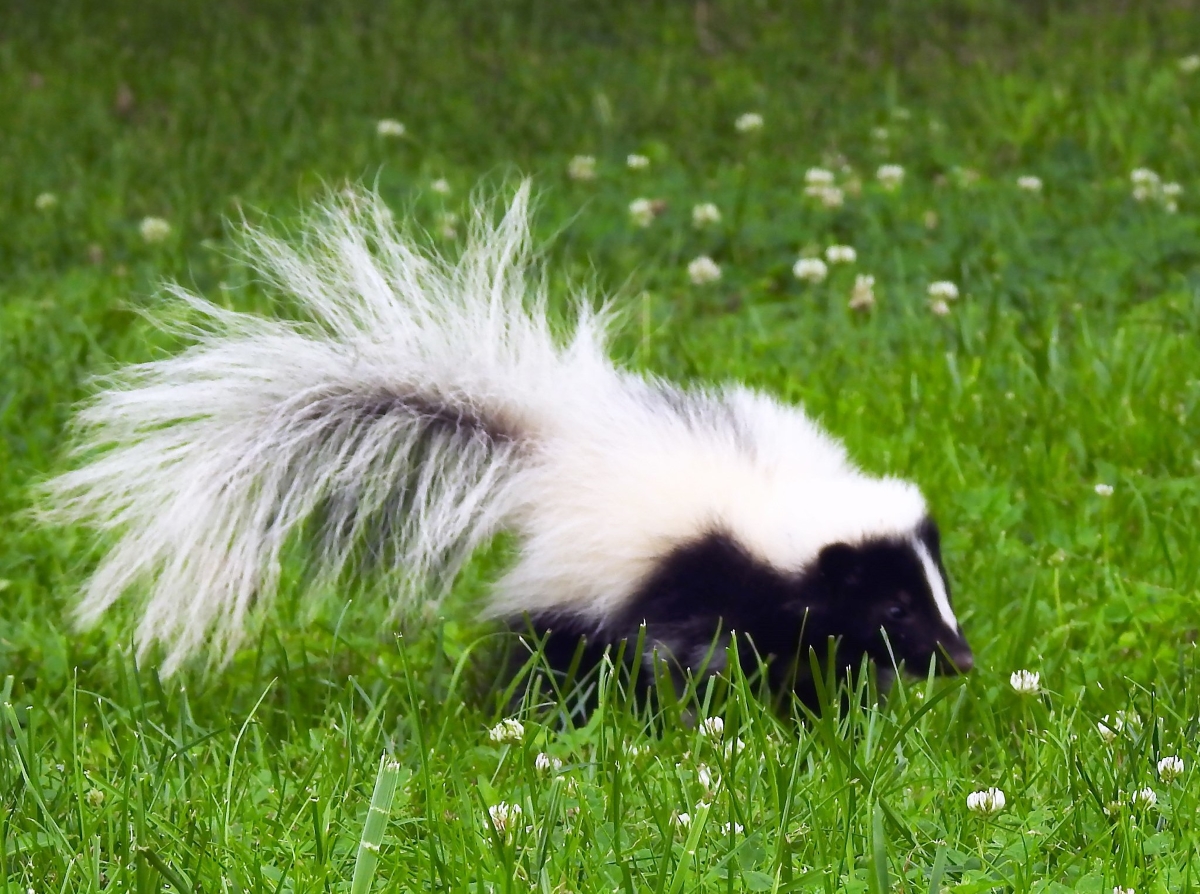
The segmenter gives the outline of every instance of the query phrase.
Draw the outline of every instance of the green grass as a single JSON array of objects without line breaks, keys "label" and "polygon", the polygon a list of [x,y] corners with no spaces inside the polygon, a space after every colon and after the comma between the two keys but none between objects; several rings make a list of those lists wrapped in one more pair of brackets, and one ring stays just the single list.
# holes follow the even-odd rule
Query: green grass
[{"label": "green grass", "polygon": [[[941,2],[918,4],[715,2],[707,4],[149,3],[43,3],[15,3],[0,34],[0,702],[0,891],[351,891],[372,890],[713,891],[1188,891],[1200,886],[1197,639],[1200,615],[1200,78],[1176,63],[1200,48],[1195,5]],[[625,314],[614,352],[632,366],[682,380],[737,378],[806,404],[872,469],[918,480],[940,517],[957,602],[978,668],[963,682],[908,683],[882,705],[796,724],[765,711],[745,679],[724,680],[655,715],[626,704],[610,680],[588,725],[563,729],[547,711],[525,712],[519,739],[495,744],[487,731],[509,712],[494,686],[496,636],[465,609],[496,569],[494,555],[472,565],[446,616],[400,637],[381,627],[386,594],[308,608],[285,596],[253,644],[219,677],[194,669],[166,682],[131,661],[128,613],[84,634],[70,629],[70,601],[95,554],[86,532],[39,530],[23,517],[32,483],[62,465],[63,425],[91,375],[171,348],[140,314],[169,277],[244,308],[272,307],[237,258],[224,221],[242,215],[291,221],[331,185],[366,180],[433,234],[478,183],[494,190],[531,174],[541,195],[538,227],[557,288],[592,280]],[[803,195],[806,168],[846,163],[862,191],[830,211]],[[812,287],[790,275],[795,258],[834,243],[854,245],[859,260]],[[1184,187],[1177,214],[1131,197],[1130,171],[1145,165]],[[1006,792],[1007,808],[987,820],[966,810],[966,794],[994,785]],[[845,307],[857,272],[876,276],[877,307],[866,315]],[[631,225],[626,207],[638,196],[666,200],[666,211],[645,230]],[[931,314],[925,288],[947,278],[963,291],[946,317]],[[685,265],[704,252],[723,266],[719,283],[691,286]],[[576,152],[598,157],[598,179],[573,183],[564,172]],[[1040,671],[1043,693],[1021,698],[1007,680],[1019,667]],[[722,209],[721,225],[696,232],[689,211],[704,200]],[[149,214],[171,222],[166,242],[145,244],[137,226]],[[889,193],[873,177],[882,162],[904,165],[904,186]],[[1179,782],[1159,781],[1155,762],[1176,753],[1188,767]],[[1106,743],[1095,724],[1122,711],[1137,718]],[[374,132],[379,118],[402,119],[409,136],[389,141]],[[737,134],[732,121],[746,110],[765,115],[760,133]],[[702,734],[694,712],[724,717],[723,741]],[[523,811],[504,831],[487,811],[503,802]],[[385,827],[368,807],[396,783]],[[1132,809],[1131,793],[1151,785],[1154,807]],[[1039,195],[1016,188],[1021,174],[1044,178]],[[649,170],[625,170],[628,152],[648,154]],[[562,760],[561,772],[537,770],[540,752]],[[454,187],[444,199],[428,188],[440,176]]]}]

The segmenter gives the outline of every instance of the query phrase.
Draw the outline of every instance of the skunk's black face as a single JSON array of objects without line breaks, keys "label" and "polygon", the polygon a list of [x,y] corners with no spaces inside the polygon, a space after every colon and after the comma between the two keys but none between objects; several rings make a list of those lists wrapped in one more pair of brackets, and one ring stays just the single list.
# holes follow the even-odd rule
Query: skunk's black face
[{"label": "skunk's black face", "polygon": [[785,574],[750,555],[729,536],[715,533],[670,555],[629,608],[626,623],[647,622],[646,642],[658,644],[680,667],[719,669],[731,631],[744,638],[743,661],[753,670],[759,658],[766,660],[773,689],[794,688],[807,702],[815,696],[808,675],[809,649],[815,650],[823,665],[830,643],[836,643],[837,672],[855,671],[866,657],[886,675],[895,667],[920,676],[933,666],[939,674],[965,673],[973,667],[973,657],[951,607],[936,524],[927,519],[910,536],[873,540],[854,545],[835,544],[824,549],[814,563],[799,574]]},{"label": "skunk's black face", "polygon": [[880,668],[900,667],[912,674],[925,674],[932,663],[939,674],[966,673],[973,667],[973,657],[952,609],[940,552],[938,530],[932,521],[926,520],[910,538],[869,541],[858,545],[835,544],[824,549],[802,586],[811,594],[801,600],[821,615],[822,626],[840,640],[838,659],[844,665],[857,666],[866,655]]},{"label": "skunk's black face", "polygon": [[[760,659],[766,663],[769,684],[778,693],[792,691],[813,708],[818,700],[808,669],[811,649],[823,665],[833,643],[838,674],[856,671],[866,657],[887,677],[893,667],[924,675],[932,663],[939,674],[969,672],[974,660],[950,606],[936,527],[927,521],[908,537],[829,546],[801,573],[784,573],[749,554],[731,537],[718,531],[685,546],[666,557],[619,617],[606,624],[586,624],[566,616],[532,618],[534,630],[546,637],[546,654],[553,664],[569,667],[581,657],[586,666],[600,660],[606,648],[637,641],[644,623],[645,662],[655,655],[681,672],[704,673],[722,670],[730,640],[736,634],[746,671],[756,671]],[[581,635],[586,639],[585,655],[577,653]]]}]

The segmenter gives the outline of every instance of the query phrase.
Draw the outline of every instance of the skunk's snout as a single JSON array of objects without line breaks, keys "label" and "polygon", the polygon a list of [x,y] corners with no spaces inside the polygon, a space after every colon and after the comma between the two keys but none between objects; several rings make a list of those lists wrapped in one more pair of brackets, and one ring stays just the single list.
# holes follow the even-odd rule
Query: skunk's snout
[{"label": "skunk's snout", "polygon": [[975,665],[972,651],[966,641],[960,637],[957,641],[942,644],[939,650],[938,663],[938,672],[944,675],[959,674],[965,674],[971,671]]},{"label": "skunk's snout", "polygon": [[973,653],[969,648],[965,647],[960,651],[951,654],[950,658],[956,671],[963,674],[970,672],[973,668],[974,664]]}]

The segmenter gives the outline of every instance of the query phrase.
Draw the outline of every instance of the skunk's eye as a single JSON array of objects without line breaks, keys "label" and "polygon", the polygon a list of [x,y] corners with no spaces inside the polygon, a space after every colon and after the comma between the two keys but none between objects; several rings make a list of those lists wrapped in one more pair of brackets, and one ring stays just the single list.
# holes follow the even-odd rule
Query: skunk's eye
[{"label": "skunk's eye", "polygon": [[898,603],[894,603],[889,605],[885,612],[888,619],[896,621],[904,619],[908,614],[907,608],[903,605]]}]

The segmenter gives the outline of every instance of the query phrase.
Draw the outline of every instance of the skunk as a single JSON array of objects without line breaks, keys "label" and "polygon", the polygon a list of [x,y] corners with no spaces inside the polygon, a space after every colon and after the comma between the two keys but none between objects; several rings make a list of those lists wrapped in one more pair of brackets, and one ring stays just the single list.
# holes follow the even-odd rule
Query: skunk
[{"label": "skunk", "polygon": [[882,672],[967,672],[974,660],[951,606],[937,530],[915,485],[862,473],[840,445],[799,409],[743,387],[684,388],[615,367],[605,349],[609,314],[577,299],[570,331],[557,336],[546,316],[546,280],[531,260],[526,183],[498,222],[484,204],[474,209],[461,257],[449,261],[397,232],[388,208],[373,194],[352,192],[326,203],[294,244],[250,228],[247,251],[259,274],[300,309],[288,322],[228,310],[175,286],[167,290],[203,321],[183,331],[192,344],[180,354],[119,370],[76,417],[75,467],[45,485],[45,514],[59,523],[84,523],[112,544],[84,588],[77,618],[91,624],[128,592],[148,593],[135,637],[139,661],[157,644],[165,649],[160,672],[168,676],[196,652],[225,663],[280,582],[284,545],[306,533],[314,585],[335,583],[346,570],[385,553],[400,572],[399,609],[441,598],[472,551],[503,530],[515,535],[516,560],[491,591],[483,613],[544,635],[547,655],[567,663],[577,652],[640,643],[635,663],[663,659],[699,674],[720,670],[722,649],[736,638],[785,687],[809,649],[832,647],[841,673],[869,662]]}]

